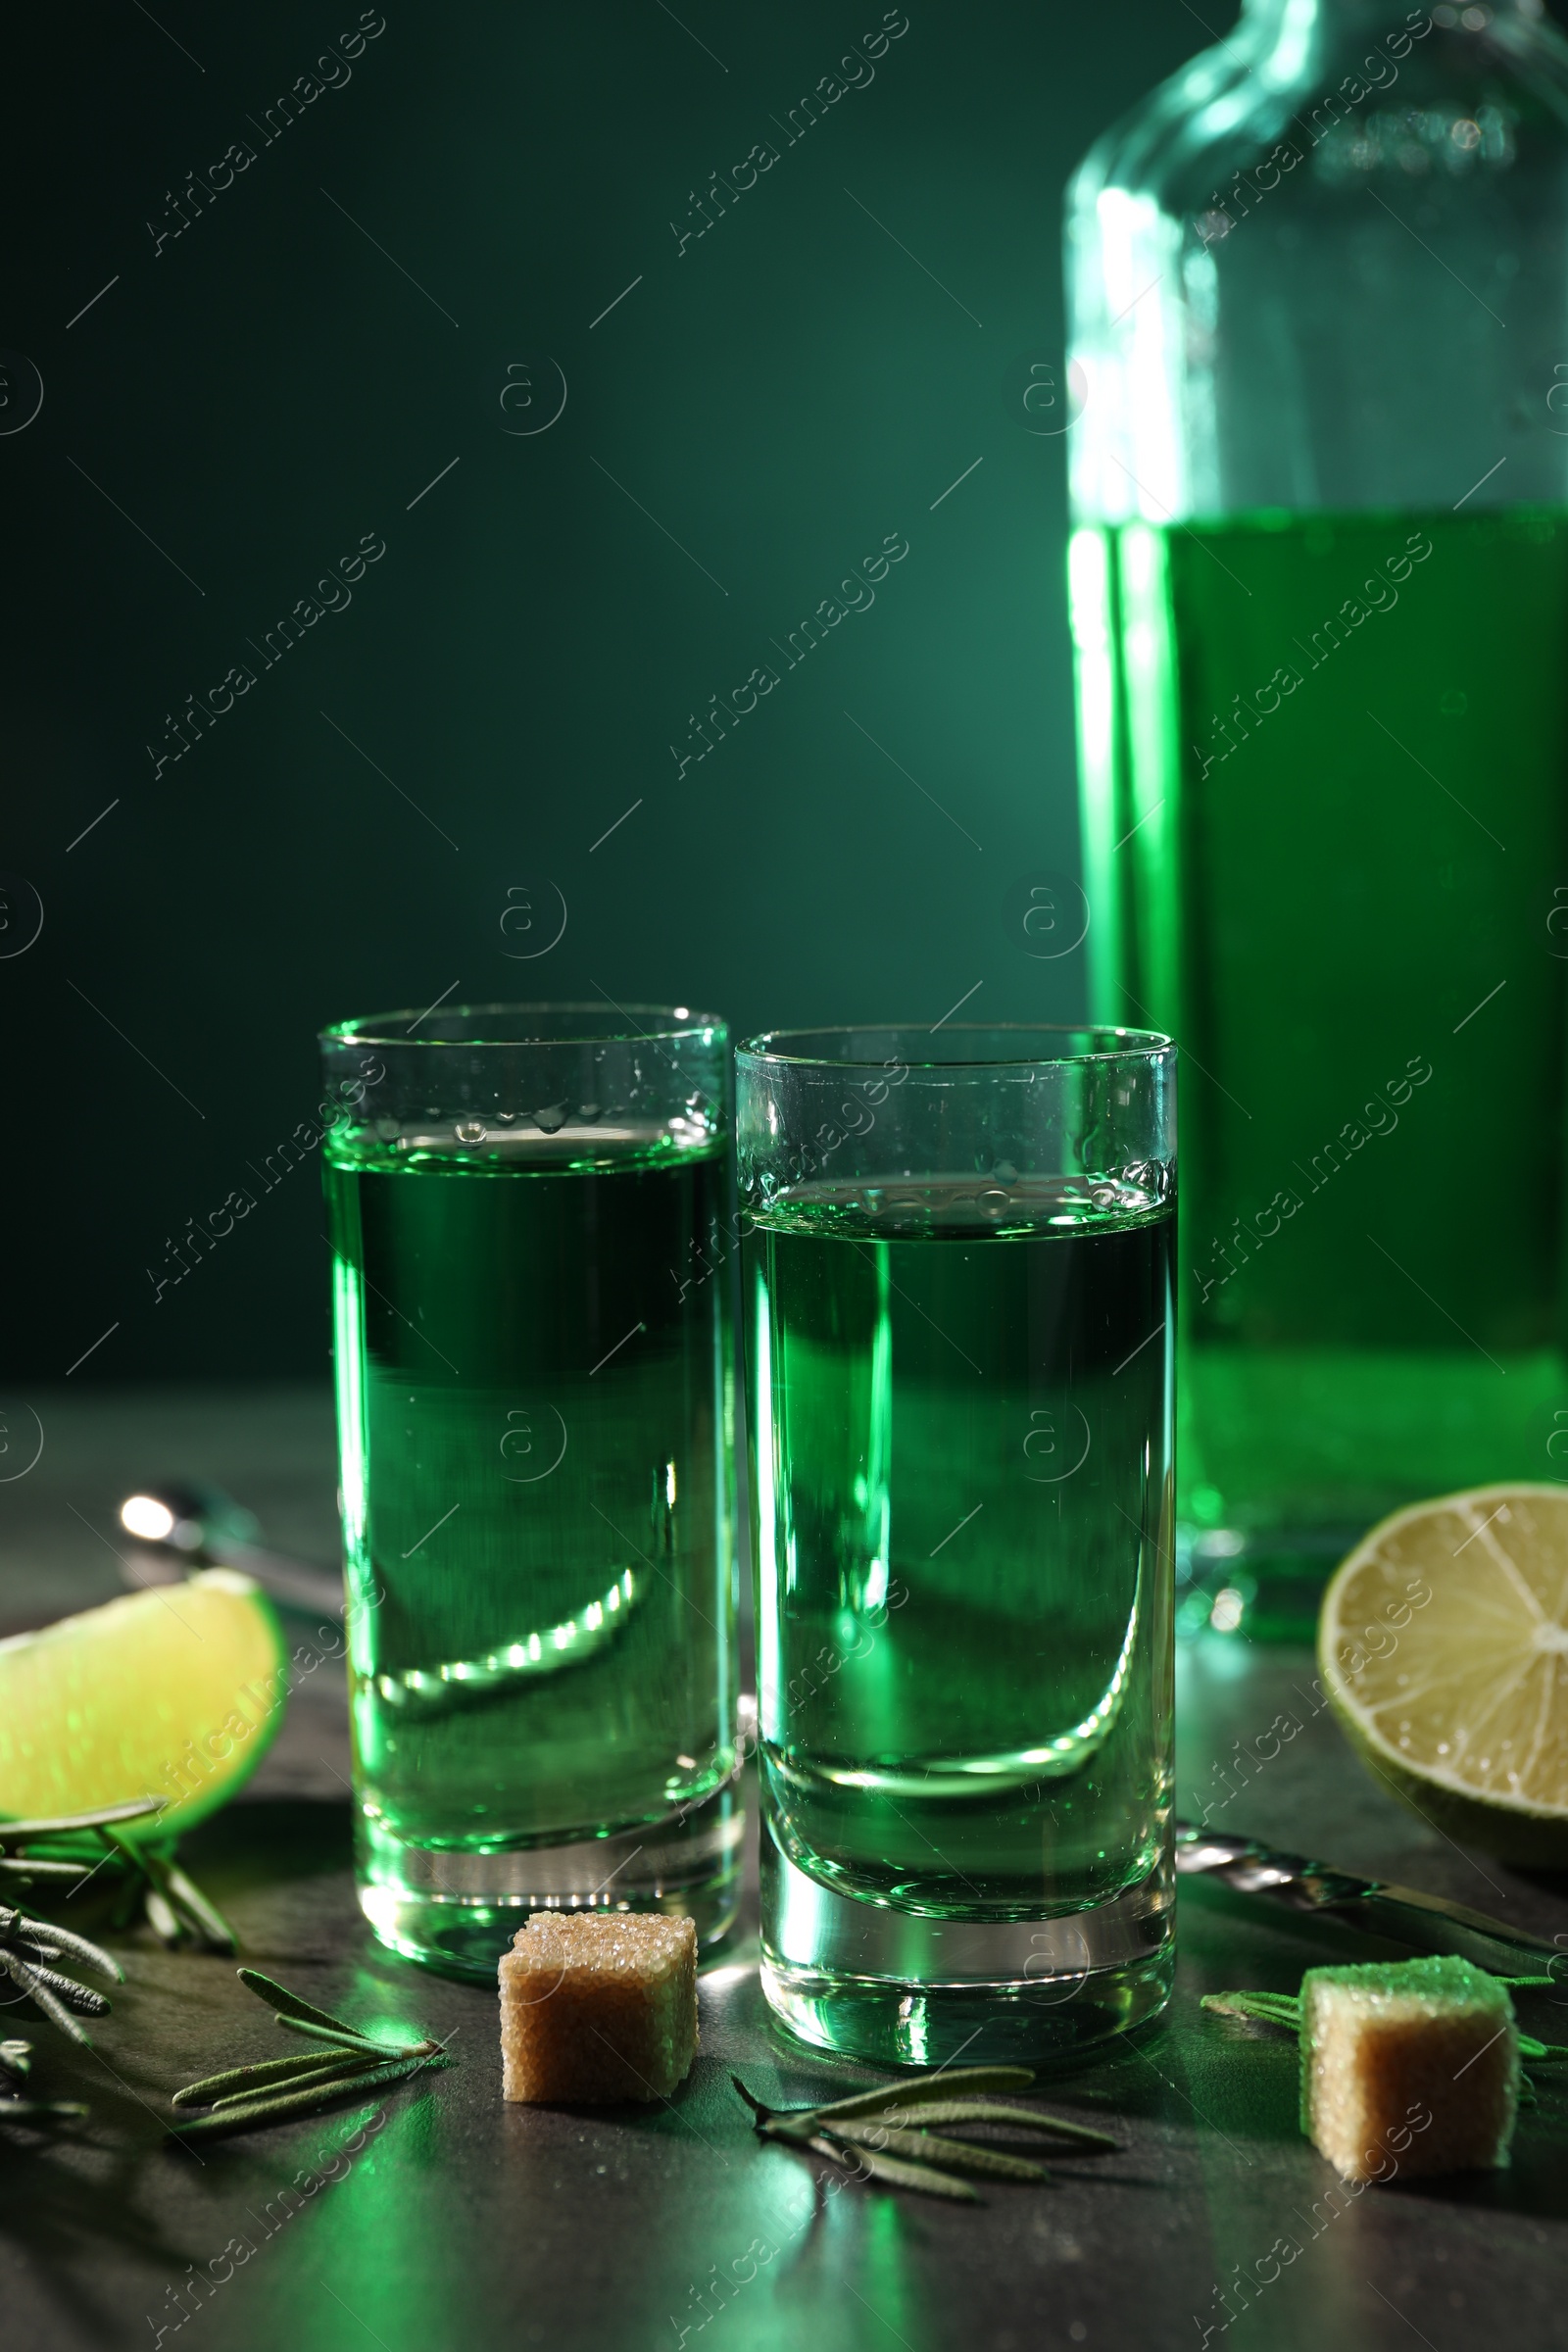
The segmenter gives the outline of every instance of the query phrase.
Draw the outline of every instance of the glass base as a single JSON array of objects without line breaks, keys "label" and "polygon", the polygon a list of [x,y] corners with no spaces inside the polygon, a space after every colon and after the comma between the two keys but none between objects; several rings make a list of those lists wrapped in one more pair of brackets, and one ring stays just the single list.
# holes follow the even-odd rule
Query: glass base
[{"label": "glass base", "polygon": [[953,2061],[1038,2064],[1065,2061],[1155,2017],[1169,1998],[1174,1965],[1174,1886],[1168,1861],[1114,1901],[1085,1912],[1033,1921],[974,1922],[894,1910],[828,1889],[782,1854],[764,1823],[761,1836],[761,1983],[774,2014],[802,2040],[837,2053],[891,2065],[931,2066]]},{"label": "glass base", "polygon": [[416,1846],[397,1838],[382,1821],[362,1814],[356,1836],[359,1903],[380,1941],[409,1959],[463,1977],[494,1984],[499,1959],[532,1913],[542,1910],[653,1911],[695,1919],[700,1946],[716,1942],[733,1924],[739,1900],[745,1814],[734,1779],[700,1803],[652,1824],[571,1843],[475,1851]]}]

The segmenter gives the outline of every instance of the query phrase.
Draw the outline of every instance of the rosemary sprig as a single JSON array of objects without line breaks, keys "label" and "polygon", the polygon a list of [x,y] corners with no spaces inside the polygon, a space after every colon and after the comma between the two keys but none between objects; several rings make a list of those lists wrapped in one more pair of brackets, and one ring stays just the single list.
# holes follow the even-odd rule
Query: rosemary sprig
[{"label": "rosemary sprig", "polygon": [[1043,2166],[992,2146],[937,2135],[930,2125],[995,2124],[1076,2142],[1082,2149],[1114,2150],[1118,2142],[1085,2125],[971,2094],[1027,2087],[1035,2080],[1031,2070],[1006,2066],[944,2070],[805,2109],[770,2110],[732,2074],[732,2084],[753,2112],[758,2134],[806,2149],[891,2185],[974,2203],[978,2198],[961,2174],[1041,2183],[1052,2178]]},{"label": "rosemary sprig", "polygon": [[174,2107],[207,2106],[212,2112],[194,2122],[171,2126],[171,2136],[184,2143],[194,2137],[220,2137],[320,2111],[347,2096],[357,2098],[385,2083],[404,2080],[427,2067],[450,2065],[442,2044],[430,2038],[395,2043],[376,2040],[251,1968],[236,1972],[249,1990],[272,2006],[276,2025],[336,2049],[335,2059],[317,2051],[231,2068],[177,2090],[172,2099]]},{"label": "rosemary sprig", "polygon": [[239,2099],[223,2104],[193,2123],[171,2127],[171,2136],[182,2142],[194,2137],[215,2138],[242,2132],[259,2127],[318,2113],[348,2096],[361,2100],[368,2090],[409,2078],[425,2066],[450,2063],[436,2044],[427,2049],[416,2047],[379,2067],[333,2070],[329,2081],[318,2081],[313,2087],[281,2095]]},{"label": "rosemary sprig", "polygon": [[104,1995],[46,1964],[65,1956],[116,1982],[123,1982],[123,1973],[112,1956],[84,1937],[0,1904],[0,1968],[42,2013],[73,2040],[90,2047],[90,2036],[76,2021],[79,2014],[98,2016],[108,2012],[111,2004]]},{"label": "rosemary sprig", "polygon": [[137,1845],[106,1827],[101,1834],[118,1857],[130,1888],[139,1893],[146,1920],[165,1946],[174,1948],[188,1941],[215,1952],[231,1953],[237,1948],[237,1938],[231,1926],[177,1863],[173,1846],[165,1850]]},{"label": "rosemary sprig", "polygon": [[231,1953],[237,1946],[233,1929],[177,1863],[173,1843],[145,1847],[121,1834],[123,1826],[163,1811],[164,1799],[148,1797],[74,1815],[0,1824],[0,1886],[43,1881],[72,1881],[72,1894],[111,1859],[122,1885],[111,1924],[121,1928],[130,1925],[139,1909],[161,1941],[173,1948],[190,1941],[203,1948]]}]

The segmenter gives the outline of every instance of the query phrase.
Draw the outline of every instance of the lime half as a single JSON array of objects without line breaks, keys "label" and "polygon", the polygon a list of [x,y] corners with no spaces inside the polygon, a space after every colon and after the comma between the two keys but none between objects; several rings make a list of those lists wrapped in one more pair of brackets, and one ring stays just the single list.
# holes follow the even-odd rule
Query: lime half
[{"label": "lime half", "polygon": [[1568,1490],[1549,1485],[1497,1485],[1449,1495],[1404,1509],[1376,1526],[1337,1571],[1322,1599],[1318,1650],[1323,1687],[1362,1760],[1410,1805],[1446,1834],[1512,1861],[1550,1867],[1568,1864]]}]

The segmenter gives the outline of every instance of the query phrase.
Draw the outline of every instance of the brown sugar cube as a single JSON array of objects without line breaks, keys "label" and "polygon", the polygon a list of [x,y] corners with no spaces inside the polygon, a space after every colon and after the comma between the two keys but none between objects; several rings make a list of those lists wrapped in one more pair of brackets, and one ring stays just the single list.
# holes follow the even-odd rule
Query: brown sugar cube
[{"label": "brown sugar cube", "polygon": [[1300,2012],[1301,2128],[1345,2179],[1363,2181],[1505,2166],[1517,2108],[1519,2074],[1518,2035],[1507,1986],[1459,1957],[1432,1957],[1398,1963],[1317,1968],[1303,1975]]},{"label": "brown sugar cube", "polygon": [[688,2074],[698,2041],[696,1924],[659,1914],[541,1912],[533,1917],[499,1962],[504,2099],[522,2102],[606,2103],[665,2097]]}]

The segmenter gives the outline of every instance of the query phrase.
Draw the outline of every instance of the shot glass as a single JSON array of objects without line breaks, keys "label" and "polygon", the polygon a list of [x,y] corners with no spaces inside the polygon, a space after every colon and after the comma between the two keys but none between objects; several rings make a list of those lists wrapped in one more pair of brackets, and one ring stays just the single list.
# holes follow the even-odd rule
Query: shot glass
[{"label": "shot glass", "polygon": [[724,1256],[730,1219],[727,1037],[722,1021],[687,1009],[482,1005],[345,1022],[321,1034],[323,1069],[339,1113],[323,1143],[331,1250],[360,1901],[381,1940],[408,1956],[486,1979],[533,1908],[656,1909],[694,1917],[704,1941],[723,1934],[735,1911],[741,1836],[734,1699],[733,1338]]},{"label": "shot glass", "polygon": [[1090,1028],[890,1027],[767,1034],[737,1054],[737,1108],[759,1645],[762,1983],[775,2013],[806,2041],[877,2061],[1035,2060],[1090,2043],[1152,2016],[1167,1998],[1172,1969],[1172,1406],[1175,1050],[1157,1034]]}]

